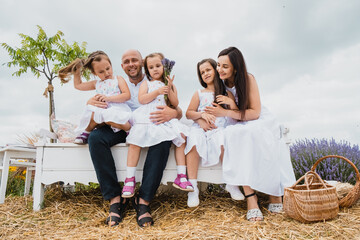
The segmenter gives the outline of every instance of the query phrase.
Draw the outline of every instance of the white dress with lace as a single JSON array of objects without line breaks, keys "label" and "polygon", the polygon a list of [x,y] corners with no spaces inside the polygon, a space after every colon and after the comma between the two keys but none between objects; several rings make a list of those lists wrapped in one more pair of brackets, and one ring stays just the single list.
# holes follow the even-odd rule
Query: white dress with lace
[{"label": "white dress with lace", "polygon": [[[217,128],[209,131],[205,131],[200,127],[198,123],[194,122],[190,130],[185,150],[185,154],[188,154],[193,147],[195,146],[198,153],[200,157],[202,167],[207,167],[215,165],[219,163],[221,152],[221,148],[224,144],[224,129],[227,123],[227,119],[224,117],[217,117],[215,123]],[[198,90],[199,100],[198,112],[203,112],[207,106],[212,106],[212,102],[214,101],[214,92],[207,92]]]},{"label": "white dress with lace", "polygon": [[[75,131],[79,134],[83,132],[89,124],[92,114],[95,113],[93,118],[96,123],[113,122],[119,124],[125,124],[130,118],[132,113],[130,108],[126,103],[112,102],[108,102],[108,107],[105,109],[101,108],[91,105],[87,105],[85,110],[83,114],[78,127]],[[98,80],[96,83],[96,94],[102,94],[108,96],[112,96],[116,95],[121,94],[118,84],[118,80],[116,76],[114,79]],[[115,133],[120,130],[116,128],[112,128]]]},{"label": "white dress with lace", "polygon": [[[130,130],[129,134],[126,139],[127,143],[135,145],[142,147],[147,147],[155,145],[160,143],[164,141],[171,141],[178,147],[182,145],[185,141],[181,135],[188,136],[189,128],[185,125],[181,123],[178,119],[173,119],[167,122],[163,123],[157,125],[151,122],[150,117],[150,113],[153,112],[158,111],[157,106],[166,105],[164,95],[158,95],[154,100],[147,104],[141,106],[134,111],[132,117],[131,122],[133,126]],[[156,90],[165,85],[163,82],[156,80],[151,80],[153,81],[146,80],[148,87],[148,93]]]},{"label": "white dress with lace", "polygon": [[[234,185],[245,186],[249,186],[253,189],[274,196],[282,196],[284,192],[284,188],[290,186],[295,182],[295,178],[288,147],[281,135],[280,126],[275,117],[268,109],[262,106],[260,116],[257,120],[237,122],[233,125],[227,126],[224,133],[225,137],[224,145],[225,149],[223,163],[223,178],[225,183]],[[235,87],[226,89],[232,92],[237,100]]]}]

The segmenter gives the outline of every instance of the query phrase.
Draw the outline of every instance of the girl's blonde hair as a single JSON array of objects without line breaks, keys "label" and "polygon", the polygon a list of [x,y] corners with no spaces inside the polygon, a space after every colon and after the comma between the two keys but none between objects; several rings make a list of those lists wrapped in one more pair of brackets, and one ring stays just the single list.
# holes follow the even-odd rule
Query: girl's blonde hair
[{"label": "girl's blonde hair", "polygon": [[78,69],[82,69],[82,72],[87,69],[89,69],[94,75],[94,70],[92,64],[95,60],[95,62],[99,62],[103,59],[105,59],[109,61],[109,62],[111,66],[111,62],[108,56],[105,52],[101,51],[96,51],[90,54],[89,54],[88,58],[84,59],[80,59],[78,58],[76,59],[65,67],[61,68],[58,73],[58,77],[59,77],[62,83],[66,83],[71,79],[71,75]]}]

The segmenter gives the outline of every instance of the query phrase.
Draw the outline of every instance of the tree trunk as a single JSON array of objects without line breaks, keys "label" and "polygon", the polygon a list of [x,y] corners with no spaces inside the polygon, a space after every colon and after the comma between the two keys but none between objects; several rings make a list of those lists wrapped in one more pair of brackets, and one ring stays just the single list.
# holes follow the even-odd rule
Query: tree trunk
[{"label": "tree trunk", "polygon": [[[53,127],[52,129],[51,118],[52,114],[54,114],[53,118],[54,117],[55,119],[55,112],[54,95],[53,91],[54,93],[52,82],[52,80],[48,82],[48,86],[49,102],[49,126],[50,132],[54,132]],[[51,138],[51,142],[54,142],[53,138],[52,140]]]}]

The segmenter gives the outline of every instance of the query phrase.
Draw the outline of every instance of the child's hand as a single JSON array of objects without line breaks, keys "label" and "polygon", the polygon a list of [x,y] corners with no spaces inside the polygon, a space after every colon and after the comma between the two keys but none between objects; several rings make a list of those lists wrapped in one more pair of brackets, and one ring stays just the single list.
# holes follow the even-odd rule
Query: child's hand
[{"label": "child's hand", "polygon": [[169,90],[169,86],[164,86],[158,89],[158,91],[159,95],[168,94]]},{"label": "child's hand", "polygon": [[168,86],[171,87],[173,85],[174,77],[176,76],[173,75],[171,79],[170,76],[167,76],[166,78],[168,82]]},{"label": "child's hand", "polygon": [[72,72],[74,75],[79,75],[81,74],[81,70],[83,66],[83,62],[81,61],[79,61],[74,67],[73,65]]},{"label": "child's hand", "polygon": [[224,104],[228,105],[235,104],[234,100],[227,96],[222,95],[218,95],[216,98],[216,101],[220,104]]},{"label": "child's hand", "polygon": [[214,125],[216,124],[209,124],[203,119],[201,118],[195,121],[199,124],[200,128],[202,128],[205,132],[211,130],[218,128]]},{"label": "child's hand", "polygon": [[98,100],[102,102],[109,102],[109,98],[106,96],[102,94],[98,94],[97,97],[98,95]]},{"label": "child's hand", "polygon": [[205,120],[208,124],[214,124],[216,119],[216,118],[215,116],[205,112],[201,113],[201,118]]}]

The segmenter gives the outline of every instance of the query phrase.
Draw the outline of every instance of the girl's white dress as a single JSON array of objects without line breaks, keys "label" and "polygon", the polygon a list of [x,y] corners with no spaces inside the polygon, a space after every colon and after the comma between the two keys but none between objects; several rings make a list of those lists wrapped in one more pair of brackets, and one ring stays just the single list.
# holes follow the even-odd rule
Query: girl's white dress
[{"label": "girl's white dress", "polygon": [[[108,107],[105,109],[101,108],[91,105],[87,105],[76,132],[79,133],[83,132],[89,124],[93,112],[94,114],[94,121],[99,124],[106,122],[112,122],[120,124],[124,124],[129,121],[132,113],[130,108],[126,103],[108,102]],[[99,80],[96,83],[96,94],[102,94],[108,96],[112,96],[116,95],[121,94],[118,84],[118,80],[116,76],[114,79],[107,79],[103,81]],[[116,128],[112,128],[114,132],[121,130]]]},{"label": "girl's white dress", "polygon": [[[147,147],[155,145],[160,143],[164,141],[171,141],[178,147],[182,145],[185,141],[181,135],[188,136],[189,128],[185,125],[181,123],[178,119],[173,119],[167,122],[163,123],[157,125],[151,122],[150,117],[150,113],[153,112],[158,111],[157,106],[166,105],[164,95],[158,95],[154,100],[147,104],[141,106],[134,111],[130,122],[133,125],[126,139],[127,143],[135,145],[142,147]],[[163,82],[156,80],[150,81],[146,79],[148,87],[148,92],[154,91],[165,85]]]},{"label": "girl's white dress", "polygon": [[[227,123],[227,118],[223,117],[217,117],[215,123],[217,127],[216,129],[205,131],[200,127],[198,123],[194,122],[190,130],[189,136],[187,137],[187,141],[185,150],[185,154],[188,154],[195,145],[201,160],[201,164],[203,167],[207,167],[215,165],[219,163],[219,159],[221,154],[221,148],[224,144],[224,129]],[[203,92],[200,90],[198,90],[199,100],[198,112],[203,112],[207,106],[212,106],[212,102],[214,101],[214,92]]]},{"label": "girl's white dress", "polygon": [[[259,119],[250,121],[238,122],[233,125],[227,126],[224,133],[225,137],[225,149],[223,161],[223,178],[225,183],[234,185],[245,186],[249,186],[253,189],[274,196],[282,196],[284,193],[284,188],[292,185],[295,181],[294,171],[291,162],[289,150],[281,135],[280,126],[273,114],[266,108],[262,106]],[[237,100],[235,87],[231,88],[226,89],[231,91]]]}]

